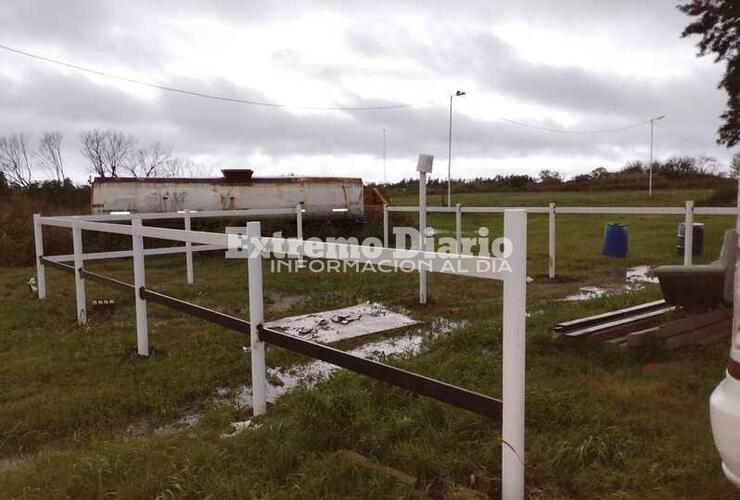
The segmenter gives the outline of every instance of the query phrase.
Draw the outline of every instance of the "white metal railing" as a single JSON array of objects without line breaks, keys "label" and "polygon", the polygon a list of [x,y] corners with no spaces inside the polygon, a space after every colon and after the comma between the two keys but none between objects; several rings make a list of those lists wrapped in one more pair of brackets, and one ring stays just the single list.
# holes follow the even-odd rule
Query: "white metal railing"
[{"label": "white metal railing", "polygon": [[[673,215],[684,216],[685,237],[684,246],[684,265],[691,265],[693,258],[693,231],[689,229],[693,227],[694,215],[706,216],[729,215],[740,217],[740,210],[736,207],[695,207],[693,200],[687,200],[684,207],[616,207],[558,206],[554,203],[550,203],[547,207],[529,206],[525,207],[493,207],[465,206],[458,204],[453,207],[425,207],[425,211],[431,213],[455,213],[455,238],[458,250],[461,248],[462,230],[462,214],[466,213],[487,214],[499,214],[509,210],[522,210],[532,214],[548,214],[548,275],[551,280],[555,277],[556,265],[556,214],[571,215],[579,214],[652,215]],[[421,213],[419,206],[401,206],[383,205],[383,240],[385,246],[389,246],[389,236],[390,230],[389,213]]]},{"label": "white metal railing", "polygon": [[119,212],[103,214],[83,215],[71,216],[76,218],[89,221],[130,220],[134,219],[151,220],[177,219],[184,218],[202,218],[256,216],[279,215],[292,215],[296,213],[296,208],[266,208],[262,209],[242,209],[211,211],[198,211],[186,210],[174,212],[138,213],[134,212],[128,213]]},{"label": "white metal railing", "polygon": [[[34,215],[34,234],[37,261],[43,254],[43,226],[55,226],[124,235],[131,235],[134,221],[182,219],[185,231],[191,231],[191,219],[197,218],[255,217],[283,215],[295,215],[298,239],[303,239],[303,215],[306,211],[300,204],[293,208],[253,209],[210,211],[188,211],[153,213],[125,213],[64,216],[46,216]],[[188,285],[194,283],[193,252],[224,250],[228,243],[221,233],[209,233],[197,231],[197,240],[187,240],[183,246],[145,249],[144,255],[164,255],[184,253],[186,258],[186,276]],[[177,241],[183,240],[166,236],[177,234],[171,232],[179,230],[141,225],[141,234],[145,237]],[[133,249],[120,251],[98,252],[83,254],[83,260],[96,260],[133,257]],[[37,285],[42,299],[46,294],[46,284],[43,263],[37,262]],[[74,261],[75,253],[63,255],[45,256],[48,260],[58,262]],[[120,224],[127,221],[132,225]]]},{"label": "white metal railing", "polygon": [[[434,252],[372,247],[332,242],[309,241],[262,237],[260,222],[247,223],[246,240],[251,338],[252,407],[255,415],[266,413],[266,390],[267,386],[264,341],[260,340],[258,328],[264,323],[262,265],[265,250],[303,258],[312,258],[318,255],[329,255],[331,259],[389,265],[405,270],[448,273],[503,281],[502,401],[502,499],[523,499],[525,480],[525,370],[527,213],[523,210],[504,211],[504,235],[512,244],[511,254],[505,259],[470,255],[442,254]],[[137,351],[142,356],[149,356],[147,301],[142,291],[146,291],[144,238],[148,237],[188,243],[225,247],[240,235],[143,226],[141,217],[131,218],[131,226],[87,220],[81,217],[41,217],[35,214],[34,221],[39,292],[39,299],[46,298],[44,260],[51,257],[44,256],[42,230],[44,225],[71,228],[73,238],[73,268],[68,270],[74,271],[77,315],[80,326],[87,322],[84,264],[87,256],[83,250],[82,230],[132,236],[132,250],[124,255],[133,257]],[[300,219],[301,209],[297,206],[297,215]],[[501,270],[505,261],[507,272]]]}]

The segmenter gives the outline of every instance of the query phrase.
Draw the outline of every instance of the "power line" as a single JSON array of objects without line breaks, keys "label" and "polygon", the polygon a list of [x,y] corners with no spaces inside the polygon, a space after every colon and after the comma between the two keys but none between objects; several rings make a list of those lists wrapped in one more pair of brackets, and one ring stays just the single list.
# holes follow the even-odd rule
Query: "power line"
[{"label": "power line", "polygon": [[303,106],[252,100],[216,95],[198,91],[168,86],[117,75],[85,67],[29,52],[0,44],[0,48],[16,54],[83,72],[107,78],[165,91],[191,96],[214,100],[240,104],[276,108],[321,111],[375,111],[400,109],[418,107],[432,104],[436,101],[415,104],[411,103],[403,103],[373,106]]},{"label": "power line", "polygon": [[709,145],[695,141],[675,132],[674,132],[659,124],[656,123],[654,124],[667,133],[686,142],[690,143],[696,146],[704,148],[710,148],[708,147],[714,148],[718,146],[714,145],[710,146]]},{"label": "power line", "polygon": [[[163,85],[113,74],[44,56],[8,46],[0,43],[0,48],[18,55],[99,76],[142,86],[189,96],[219,101],[247,105],[275,108],[320,111],[377,111],[403,109],[421,107],[435,103],[439,101],[429,101],[421,103],[402,103],[374,106],[303,106],[245,99],[216,95],[198,91]],[[648,123],[649,119],[644,121],[622,127],[597,130],[576,130],[558,129],[534,125],[503,117],[495,117],[499,120],[517,126],[535,130],[553,133],[586,135],[621,132],[639,127]]]},{"label": "power line", "polygon": [[648,123],[650,120],[646,120],[622,127],[616,128],[596,130],[576,130],[558,129],[533,125],[502,117],[497,117],[497,119],[514,125],[535,130],[544,131],[553,133],[572,134],[593,134],[612,133],[624,131],[640,127]]}]

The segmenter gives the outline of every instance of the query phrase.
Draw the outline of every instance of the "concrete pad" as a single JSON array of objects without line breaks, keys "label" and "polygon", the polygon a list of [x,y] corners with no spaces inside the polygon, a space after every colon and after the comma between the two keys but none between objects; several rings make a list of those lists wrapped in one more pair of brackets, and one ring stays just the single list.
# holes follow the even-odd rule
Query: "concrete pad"
[{"label": "concrete pad", "polygon": [[331,343],[418,324],[418,322],[408,316],[390,310],[379,304],[370,302],[354,306],[304,315],[289,317],[266,323],[266,327],[302,338],[321,343]]}]

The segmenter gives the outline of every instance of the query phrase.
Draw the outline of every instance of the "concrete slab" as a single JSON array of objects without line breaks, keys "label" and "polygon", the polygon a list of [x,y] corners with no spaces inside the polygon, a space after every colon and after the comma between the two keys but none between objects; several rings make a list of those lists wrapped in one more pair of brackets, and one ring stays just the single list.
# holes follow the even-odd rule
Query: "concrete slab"
[{"label": "concrete slab", "polygon": [[298,316],[289,317],[266,323],[266,327],[312,341],[326,344],[377,333],[418,324],[418,322],[406,315],[392,311],[379,304],[370,302],[354,306]]}]

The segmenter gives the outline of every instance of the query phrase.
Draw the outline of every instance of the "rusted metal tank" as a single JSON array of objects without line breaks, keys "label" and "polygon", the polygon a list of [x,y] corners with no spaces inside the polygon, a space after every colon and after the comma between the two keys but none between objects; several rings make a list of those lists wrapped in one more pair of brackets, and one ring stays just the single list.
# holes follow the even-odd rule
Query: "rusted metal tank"
[{"label": "rusted metal tank", "polygon": [[363,186],[361,178],[319,177],[252,177],[252,170],[242,169],[223,170],[223,178],[95,178],[92,187],[92,213],[108,213],[114,211],[153,212],[172,212],[184,210],[207,211],[241,209],[290,208],[302,202],[307,218],[358,219],[364,218],[363,195]]}]

